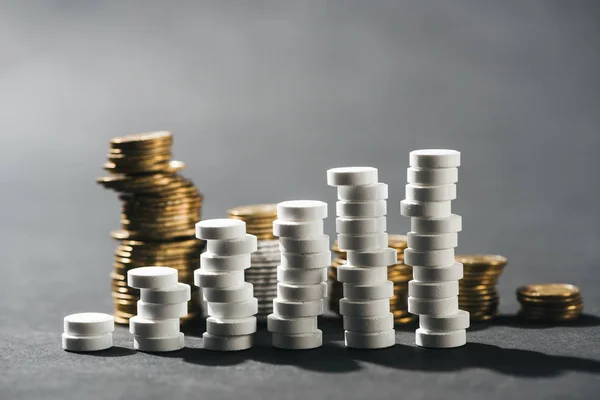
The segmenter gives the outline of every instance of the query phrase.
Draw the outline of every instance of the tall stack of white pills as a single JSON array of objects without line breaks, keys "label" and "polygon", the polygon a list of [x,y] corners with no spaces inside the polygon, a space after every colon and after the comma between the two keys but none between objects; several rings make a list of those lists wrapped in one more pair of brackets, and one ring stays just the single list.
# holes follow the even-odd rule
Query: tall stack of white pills
[{"label": "tall stack of white pills", "polygon": [[177,269],[161,266],[152,266],[132,269],[128,271],[127,280],[129,286],[140,290],[140,299],[137,303],[137,315],[131,318],[129,322],[129,328],[134,338],[134,348],[139,351],[150,352],[166,352],[180,350],[184,345],[184,335],[180,330],[180,319],[188,314],[188,303],[191,298],[191,290],[189,285],[178,282],[178,273]]},{"label": "tall stack of white pills", "polygon": [[273,313],[267,316],[268,331],[272,332],[272,342],[274,347],[295,350],[316,348],[322,346],[322,331],[318,329],[318,316],[324,312],[324,299],[327,295],[327,269],[331,262],[331,254],[329,250],[329,237],[324,234],[323,221],[327,216],[327,204],[321,201],[305,200],[280,202],[277,206],[278,219],[273,222],[273,234],[278,237],[281,254],[281,263],[278,269],[277,297],[273,301]]},{"label": "tall stack of white pills", "polygon": [[249,349],[253,346],[253,336],[257,328],[256,315],[258,311],[258,303],[253,293],[253,285],[244,280],[244,271],[251,267],[251,253],[257,250],[257,238],[253,235],[246,234],[246,225],[244,221],[232,219],[212,219],[196,223],[196,237],[207,241],[207,251],[201,255],[200,268],[194,273],[195,285],[202,287],[202,294],[207,304],[207,311],[209,316],[206,321],[207,330],[203,335],[204,349],[219,351],[237,351]]},{"label": "tall stack of white pills", "polygon": [[102,313],[78,313],[69,315],[64,318],[64,332],[62,335],[62,346],[64,350],[75,352],[91,352],[109,349],[113,344],[114,316]]},{"label": "tall stack of white pills", "polygon": [[461,216],[451,213],[451,201],[457,198],[456,185],[460,163],[460,152],[454,150],[438,149],[413,150],[410,154],[410,166],[407,172],[406,199],[401,202],[401,215],[411,218],[411,230],[408,234],[408,247],[404,253],[406,264],[413,266],[413,280],[409,282],[408,311],[419,316],[420,327],[416,331],[416,344],[423,347],[438,348],[452,348],[466,345],[466,330],[469,325],[469,313],[459,309],[458,302],[459,287],[458,282],[463,276],[463,266],[455,261],[454,248],[458,245],[457,234],[462,228]]},{"label": "tall stack of white pills", "polygon": [[378,172],[376,168],[368,167],[346,167],[327,170],[327,181],[328,185],[337,187],[338,199],[336,206],[336,230],[338,234],[338,248],[347,252],[347,263],[337,268],[337,280],[343,283],[343,297],[339,304],[340,313],[343,317],[345,343],[347,347],[368,349],[385,348],[395,345],[394,317],[390,310],[390,299],[394,294],[392,282],[388,280],[387,267],[396,263],[397,257],[396,250],[388,247],[388,238],[386,222],[388,189],[386,184],[378,182]]}]

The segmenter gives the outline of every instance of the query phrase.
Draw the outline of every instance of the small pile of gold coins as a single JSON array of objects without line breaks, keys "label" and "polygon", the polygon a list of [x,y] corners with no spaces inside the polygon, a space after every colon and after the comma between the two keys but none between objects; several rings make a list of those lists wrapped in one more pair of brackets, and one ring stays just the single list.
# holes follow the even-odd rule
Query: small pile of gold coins
[{"label": "small pile of gold coins", "polygon": [[579,288],[573,285],[561,283],[551,283],[547,284],[533,284],[522,286],[517,289],[517,299],[521,305],[521,309],[518,314],[523,320],[549,323],[564,322],[576,320],[581,315],[584,306],[582,297]]}]

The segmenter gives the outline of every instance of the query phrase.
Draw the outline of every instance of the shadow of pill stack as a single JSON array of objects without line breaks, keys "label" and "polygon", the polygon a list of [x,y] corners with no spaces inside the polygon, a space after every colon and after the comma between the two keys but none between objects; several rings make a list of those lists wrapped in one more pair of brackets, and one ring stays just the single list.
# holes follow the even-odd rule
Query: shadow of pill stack
[{"label": "shadow of pill stack", "polygon": [[522,286],[517,289],[517,298],[522,307],[518,315],[524,320],[532,322],[538,322],[553,323],[573,321],[579,318],[583,310],[584,304],[579,288],[571,284],[557,283],[550,283],[546,284],[533,284]]}]

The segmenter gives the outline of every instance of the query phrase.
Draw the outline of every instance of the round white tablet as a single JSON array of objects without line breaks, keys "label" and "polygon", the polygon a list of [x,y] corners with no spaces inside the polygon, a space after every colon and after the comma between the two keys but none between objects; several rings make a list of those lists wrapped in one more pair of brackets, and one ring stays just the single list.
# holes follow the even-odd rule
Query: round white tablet
[{"label": "round white tablet", "polygon": [[279,237],[285,237],[299,239],[314,238],[324,234],[323,227],[323,220],[303,221],[287,221],[278,219],[273,222],[273,235]]},{"label": "round white tablet", "polygon": [[253,235],[247,234],[244,238],[225,240],[207,240],[207,252],[217,255],[224,256],[231,256],[247,254],[257,251],[257,237]]},{"label": "round white tablet", "polygon": [[460,330],[441,332],[428,332],[421,328],[416,330],[416,345],[428,348],[453,348],[462,346],[466,344],[466,330]]},{"label": "round white tablet", "polygon": [[151,266],[149,267],[143,267],[132,269],[127,272],[127,284],[131,287],[141,289],[164,289],[176,286],[178,282],[178,273],[177,269],[161,266]]},{"label": "round white tablet", "polygon": [[337,267],[337,279],[339,282],[359,285],[366,285],[382,283],[386,281],[388,277],[386,266],[364,267],[357,267],[345,264]]},{"label": "round white tablet", "polygon": [[273,314],[269,314],[267,317],[267,327],[268,331],[277,333],[288,334],[294,334],[315,332],[318,328],[318,316],[297,318],[288,318]]},{"label": "round white tablet", "polygon": [[109,349],[113,344],[113,336],[112,332],[99,335],[89,336],[76,336],[65,333],[62,334],[62,348],[65,350],[75,352],[91,352]]},{"label": "round white tablet", "polygon": [[408,310],[411,314],[426,315],[437,317],[441,317],[456,314],[459,309],[457,296],[453,296],[453,297],[437,299],[423,299],[412,297],[408,297]]},{"label": "round white tablet", "polygon": [[251,300],[234,303],[226,303],[208,302],[207,307],[208,315],[218,318],[229,319],[249,317],[258,313],[258,302],[256,298],[252,298]]},{"label": "round white tablet", "polygon": [[312,301],[322,299],[327,297],[327,282],[322,282],[317,284],[307,285],[301,285],[279,282],[277,285],[277,297],[283,300],[292,301]]},{"label": "round white tablet", "polygon": [[447,249],[418,252],[410,248],[409,248],[404,251],[404,263],[413,266],[425,266],[434,267],[452,265],[455,261],[455,253],[454,248]]},{"label": "round white tablet", "polygon": [[167,352],[181,350],[184,346],[184,334],[180,332],[176,335],[168,337],[153,338],[138,336],[134,336],[134,349],[144,352]]},{"label": "round white tablet", "polygon": [[189,285],[182,283],[178,283],[177,285],[166,289],[140,289],[140,300],[147,303],[168,304],[183,303],[188,302],[191,298],[191,289]]},{"label": "round white tablet", "polygon": [[327,218],[327,205],[325,202],[312,200],[295,200],[291,201],[285,201],[277,204],[277,215],[278,219],[292,221],[304,221],[321,220]]},{"label": "round white tablet", "polygon": [[339,313],[344,316],[367,317],[382,315],[386,314],[390,312],[390,304],[389,299],[384,299],[364,301],[352,301],[346,298],[341,298],[339,304]]},{"label": "round white tablet", "polygon": [[470,325],[470,316],[469,311],[459,310],[458,313],[443,317],[435,317],[424,315],[420,316],[419,319],[420,328],[427,331],[433,331],[437,332],[461,330],[467,329]]},{"label": "round white tablet", "polygon": [[419,186],[407,183],[405,192],[406,196],[406,200],[416,202],[427,202],[450,201],[456,199],[457,195],[456,185],[454,184],[430,186]]},{"label": "round white tablet", "polygon": [[411,218],[411,231],[421,234],[432,234],[451,233],[460,232],[462,229],[462,219],[460,215],[454,214],[449,215],[451,216],[439,218]]},{"label": "round white tablet", "polygon": [[408,247],[417,251],[423,251],[447,249],[457,247],[458,243],[458,237],[457,233],[450,233],[431,235],[418,234],[413,232],[408,232]]},{"label": "round white tablet", "polygon": [[375,349],[391,347],[395,345],[395,330],[393,329],[383,331],[370,333],[354,332],[346,330],[344,333],[345,343],[346,347],[361,349]]},{"label": "round white tablet", "polygon": [[459,280],[463,278],[463,264],[455,262],[454,264],[440,267],[435,267],[413,266],[413,280],[428,282],[438,281],[442,282]]},{"label": "round white tablet", "polygon": [[240,351],[250,349],[253,345],[253,335],[233,336],[215,336],[206,332],[202,335],[203,339],[203,345],[204,349],[214,351]]},{"label": "round white tablet", "polygon": [[405,200],[401,200],[401,215],[407,217],[430,218],[443,218],[451,215],[451,201],[427,202],[417,202]]},{"label": "round white tablet", "polygon": [[[315,269],[308,269],[286,268],[278,266],[277,269],[276,276],[278,281],[293,284],[314,284],[327,281],[327,268]],[[386,269],[386,275],[387,273],[387,267]]]},{"label": "round white tablet", "polygon": [[377,200],[375,201],[356,202],[340,201],[336,201],[336,213],[338,217],[372,218],[377,217],[381,217],[387,214],[387,200]]},{"label": "round white tablet", "polygon": [[252,283],[244,282],[241,286],[222,288],[203,288],[202,293],[204,300],[209,302],[226,303],[237,303],[247,301],[251,301],[254,294]]},{"label": "round white tablet", "polygon": [[397,263],[397,250],[393,248],[387,248],[373,250],[367,250],[358,252],[354,251],[349,251],[347,254],[347,260],[348,264],[361,267],[378,266],[389,266]]},{"label": "round white tablet", "polygon": [[130,333],[136,336],[139,336],[151,338],[173,337],[178,335],[180,330],[180,322],[179,318],[171,319],[153,320],[141,318],[140,316],[135,316],[129,319],[129,329]]},{"label": "round white tablet", "polygon": [[188,304],[187,302],[172,304],[161,304],[147,303],[140,300],[137,303],[137,312],[140,317],[144,319],[172,319],[181,318],[187,315],[188,311]]},{"label": "round white tablet", "polygon": [[423,168],[452,168],[460,166],[460,152],[455,150],[443,149],[423,149],[419,150],[410,151],[409,158],[410,167]]},{"label": "round white tablet", "polygon": [[322,331],[317,329],[316,331],[307,333],[292,334],[274,333],[272,335],[272,343],[274,347],[282,349],[293,350],[304,350],[317,348],[322,346]]},{"label": "round white tablet", "polygon": [[194,272],[194,285],[205,288],[215,288],[238,287],[244,283],[244,270],[239,271],[221,272],[206,271],[203,269],[196,269]]},{"label": "round white tablet", "polygon": [[384,183],[376,183],[371,185],[349,186],[338,186],[337,191],[339,200],[348,201],[356,201],[360,202],[365,201],[383,200],[388,198],[388,185]]},{"label": "round white tablet", "polygon": [[222,272],[239,271],[247,269],[251,267],[251,259],[250,254],[244,254],[232,256],[221,256],[206,252],[201,254],[200,259],[200,263],[201,269],[208,271]]},{"label": "round white tablet", "polygon": [[369,333],[385,331],[394,329],[394,317],[392,312],[388,313],[388,314],[370,317],[359,317],[343,316],[343,326],[344,330],[359,333]]},{"label": "round white tablet", "polygon": [[307,253],[303,254],[295,253],[281,253],[281,266],[285,268],[291,268],[314,269],[327,267],[331,265],[331,252],[329,251],[319,253]]},{"label": "round white tablet", "polygon": [[388,248],[388,233],[373,233],[372,234],[360,235],[354,235],[338,234],[338,248],[345,251],[363,251]]},{"label": "round white tablet", "polygon": [[365,218],[340,218],[336,218],[336,232],[341,234],[354,235],[361,235],[375,233],[385,233],[387,226],[386,219],[385,217]]},{"label": "round white tablet", "polygon": [[424,299],[436,299],[447,298],[455,296],[458,296],[459,290],[458,281],[436,282],[424,282],[415,280],[411,280],[409,283],[409,296]]},{"label": "round white tablet", "polygon": [[[278,240],[280,241],[279,246],[280,251],[291,253],[320,253],[329,251],[329,235],[320,235],[313,238],[297,239],[282,237]],[[279,253],[277,253],[277,258],[280,259]]]},{"label": "round white tablet", "polygon": [[276,297],[273,301],[273,313],[277,315],[291,318],[302,317],[309,317],[321,315],[324,311],[324,304],[322,299],[313,301],[297,302],[287,301]]},{"label": "round white tablet", "polygon": [[243,239],[246,234],[246,225],[244,221],[235,219],[221,218],[223,219],[211,219],[198,222],[195,226],[196,230],[196,237],[200,239],[209,240],[222,240]]},{"label": "round white tablet", "polygon": [[340,167],[327,170],[327,184],[331,186],[345,186],[368,185],[376,184],[378,180],[378,169],[371,167],[358,166],[354,167]]},{"label": "round white tablet", "polygon": [[256,332],[257,328],[257,319],[254,315],[250,317],[231,319],[221,319],[213,317],[209,317],[206,319],[207,333],[211,335],[220,336],[241,336],[250,335]]},{"label": "round white tablet", "polygon": [[407,169],[407,182],[409,183],[421,185],[441,185],[455,183],[458,181],[458,168],[434,168],[436,169],[426,168],[424,169],[411,167]]},{"label": "round white tablet", "polygon": [[388,299],[394,295],[394,286],[392,281],[386,281],[382,283],[374,285],[353,285],[345,283],[343,285],[343,293],[345,298],[355,301],[363,301],[384,299]]},{"label": "round white tablet", "polygon": [[69,315],[64,318],[64,331],[67,335],[84,336],[97,336],[112,332],[114,331],[114,318],[112,315],[101,313],[89,312],[91,313],[78,313]]}]

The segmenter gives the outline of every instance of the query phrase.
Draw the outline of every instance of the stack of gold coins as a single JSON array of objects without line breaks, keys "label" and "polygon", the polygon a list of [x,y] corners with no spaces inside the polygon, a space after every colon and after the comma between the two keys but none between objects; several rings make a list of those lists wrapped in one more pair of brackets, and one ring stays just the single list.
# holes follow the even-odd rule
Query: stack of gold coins
[{"label": "stack of gold coins", "polygon": [[491,255],[476,254],[472,255],[456,255],[456,261],[463,264],[464,275],[463,279],[459,281],[459,305],[461,309],[469,312],[471,321],[481,321],[490,320],[496,317],[499,303],[499,297],[496,286],[501,275],[507,263],[507,258],[499,255]]},{"label": "stack of gold coins", "polygon": [[273,312],[273,307],[272,300],[277,296],[277,267],[280,262],[280,257],[279,240],[273,234],[273,222],[277,217],[277,209],[276,204],[258,204],[254,205],[247,205],[233,208],[227,211],[229,218],[239,219],[246,222],[246,232],[258,237],[257,251],[251,254],[251,267],[245,271],[245,277],[246,281],[252,283],[254,287],[254,296],[257,298],[259,307],[257,316],[264,317]]},{"label": "stack of gold coins", "polygon": [[[117,323],[127,324],[130,317],[136,315],[136,304],[139,299],[139,291],[127,286],[127,271],[134,268],[152,265],[158,265],[176,268],[179,272],[179,281],[189,284],[193,287],[193,270],[198,267],[200,254],[203,250],[205,243],[195,238],[195,223],[200,220],[200,213],[203,197],[191,181],[179,175],[178,171],[186,167],[182,162],[171,160],[171,149],[174,136],[169,132],[162,131],[114,138],[110,142],[108,161],[103,165],[110,175],[96,179],[98,183],[117,192],[122,203],[121,222],[121,229],[111,232],[112,237],[120,242],[115,254],[112,275],[112,293],[115,310],[115,319]],[[192,289],[194,294],[186,319],[190,319],[197,315],[200,309],[197,290]]]},{"label": "stack of gold coins", "polygon": [[[408,283],[412,278],[412,267],[404,264],[404,251],[407,247],[407,237],[403,235],[396,235],[390,234],[388,237],[388,246],[397,250],[398,258],[398,263],[388,267],[388,279],[394,283],[394,295],[390,300],[390,309],[394,316],[395,324],[405,324],[415,320],[416,316],[409,313],[407,301],[408,295]],[[339,314],[339,301],[343,296],[343,286],[341,282],[337,281],[337,267],[346,263],[346,253],[338,248],[336,240],[332,247],[335,257],[329,270],[330,289],[329,294],[329,306],[331,310]]]},{"label": "stack of gold coins", "polygon": [[522,307],[519,314],[523,319],[530,321],[550,322],[551,323],[576,320],[581,314],[584,306],[582,297],[579,288],[573,285],[560,283],[552,283],[548,284],[534,284],[522,286],[517,289],[517,298]]}]

